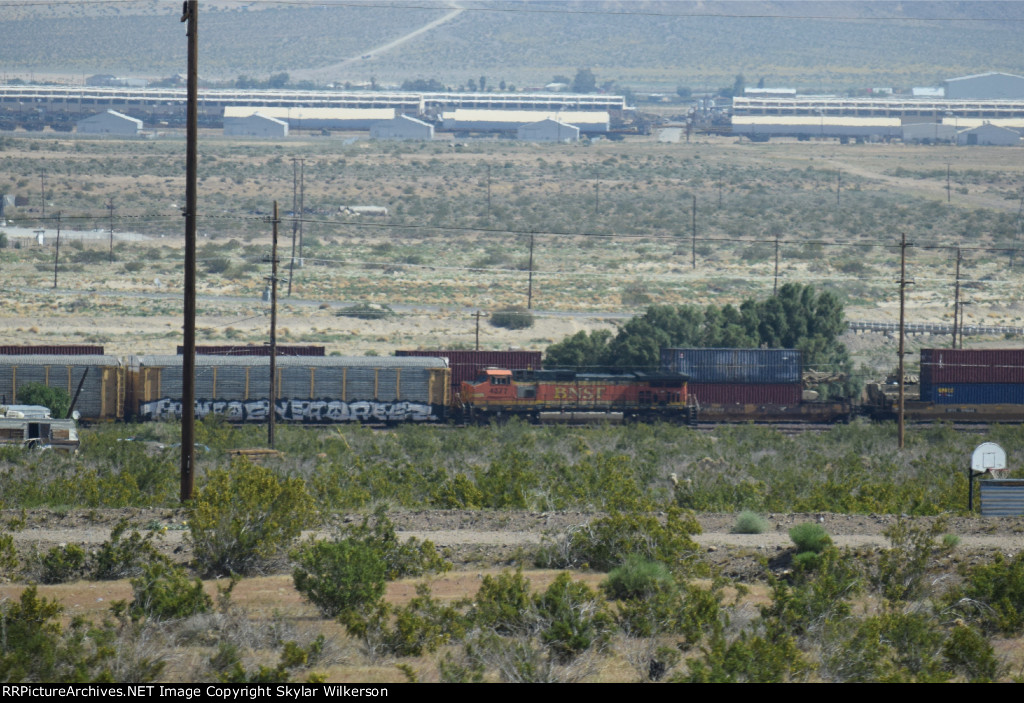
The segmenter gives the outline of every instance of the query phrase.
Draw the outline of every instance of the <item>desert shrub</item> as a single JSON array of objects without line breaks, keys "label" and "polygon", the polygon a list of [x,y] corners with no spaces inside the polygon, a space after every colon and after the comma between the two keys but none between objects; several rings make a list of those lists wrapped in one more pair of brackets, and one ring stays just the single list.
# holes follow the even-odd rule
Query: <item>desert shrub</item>
[{"label": "desert shrub", "polygon": [[738,515],[731,532],[739,534],[761,534],[766,532],[770,529],[770,525],[767,520],[760,515],[751,511],[743,511]]},{"label": "desert shrub", "polygon": [[665,584],[645,596],[620,602],[616,612],[616,623],[629,637],[654,637],[665,634],[682,635],[682,640],[676,644],[681,648],[687,648],[700,642],[717,627],[724,616],[721,608],[722,584],[716,580],[708,590],[686,582]]},{"label": "desert shrub", "polygon": [[769,582],[772,592],[772,600],[769,605],[761,607],[761,618],[775,622],[787,632],[797,635],[804,635],[808,629],[829,621],[845,617],[851,613],[850,601],[864,589],[864,576],[857,560],[833,547],[828,547],[819,554],[805,552],[816,557],[812,568],[798,568],[791,574],[788,582],[769,575]]},{"label": "desert shrub", "polygon": [[130,534],[125,535],[130,525],[127,519],[123,518],[113,528],[109,539],[101,544],[93,557],[89,574],[90,578],[96,580],[114,580],[140,575],[145,564],[167,561],[165,557],[161,554],[153,544],[153,533],[143,536],[136,530],[132,530]]},{"label": "desert shrub", "polygon": [[601,589],[607,597],[613,600],[638,599],[652,596],[661,590],[674,590],[675,585],[668,569],[663,563],[650,560],[635,554],[630,554],[621,565],[611,570],[605,580],[601,584]]},{"label": "desert shrub", "polygon": [[39,382],[30,382],[19,388],[17,394],[19,403],[30,405],[40,405],[50,409],[53,418],[64,418],[68,416],[71,402],[70,396],[64,389],[51,387]]},{"label": "desert shrub", "polygon": [[223,274],[229,271],[232,264],[231,259],[227,257],[213,257],[203,262],[207,273],[214,274]]},{"label": "desert shrub", "polygon": [[336,316],[341,317],[352,317],[365,320],[379,320],[393,317],[397,314],[388,305],[384,304],[358,303],[341,309],[336,312]]},{"label": "desert shrub", "polygon": [[[215,679],[223,683],[238,684],[259,684],[288,683],[293,681],[293,671],[297,669],[307,667],[320,657],[325,641],[322,635],[305,648],[294,641],[283,642],[280,660],[276,667],[259,666],[254,670],[246,670],[242,663],[241,653],[238,646],[229,642],[222,642],[208,663]],[[311,673],[305,680],[310,683],[322,683],[323,677]]]},{"label": "desert shrub", "polygon": [[461,638],[465,632],[465,619],[457,607],[463,604],[446,605],[434,599],[428,585],[420,583],[417,587],[417,595],[405,607],[395,607],[381,600],[370,606],[359,610],[354,609],[343,612],[339,618],[351,635],[361,639],[368,655],[375,658],[383,654],[391,656],[417,656],[434,652],[452,639]]},{"label": "desert shrub", "polygon": [[125,272],[130,273],[136,273],[142,270],[145,266],[143,262],[139,261],[129,261],[124,263],[123,268]]},{"label": "desert shrub", "polygon": [[300,478],[280,479],[269,470],[244,459],[233,461],[230,470],[218,469],[208,472],[206,483],[188,507],[188,520],[196,560],[203,573],[227,575],[231,573],[247,574],[259,571],[288,545],[315,517],[314,502]]},{"label": "desert shrub", "polygon": [[1024,629],[1024,552],[1008,559],[1004,554],[996,554],[990,563],[969,567],[963,570],[963,583],[948,593],[944,599],[946,605],[974,620],[987,632],[997,632],[1010,636],[1019,635]]},{"label": "desert shrub", "polygon": [[610,636],[613,621],[602,598],[585,584],[573,581],[568,573],[562,572],[545,591],[534,596],[534,608],[540,623],[540,639],[550,650],[558,661],[564,663],[593,647],[603,646]]},{"label": "desert shrub", "polygon": [[933,559],[933,553],[938,549],[936,540],[945,528],[945,520],[936,520],[929,526],[923,526],[901,519],[884,531],[892,546],[880,554],[877,569],[871,580],[874,587],[889,601],[897,604],[923,597],[928,585],[927,574]]},{"label": "desert shrub", "polygon": [[80,546],[73,544],[53,547],[40,559],[41,572],[39,581],[46,584],[62,583],[73,579],[81,573],[85,565],[86,553]]},{"label": "desert shrub", "polygon": [[700,656],[687,661],[688,671],[682,675],[674,676],[671,680],[695,683],[774,683],[801,680],[808,669],[808,665],[797,645],[795,638],[769,625],[762,634],[744,630],[735,638],[729,641],[722,628],[716,629]]},{"label": "desert shrub", "polygon": [[293,554],[298,564],[292,573],[296,589],[327,616],[334,617],[348,611],[374,605],[384,595],[387,566],[379,551],[367,543],[351,539],[345,539],[333,542],[318,541],[305,544]]},{"label": "desert shrub", "polygon": [[148,617],[158,620],[179,619],[206,612],[212,607],[212,599],[204,592],[202,582],[197,578],[190,582],[184,568],[164,562],[155,562],[143,565],[143,574],[131,579],[134,598],[128,609],[133,617]]},{"label": "desert shrub", "polygon": [[497,576],[485,575],[475,598],[473,607],[468,614],[468,618],[474,626],[492,631],[500,635],[507,635],[525,631],[531,621],[529,616],[531,603],[529,583],[520,570],[513,572],[504,571]]},{"label": "desert shrub", "polygon": [[516,330],[527,329],[533,327],[535,321],[532,313],[528,310],[520,306],[514,306],[493,312],[489,318],[489,322],[492,326],[512,330]]},{"label": "desert shrub", "polygon": [[692,514],[673,506],[668,509],[664,525],[656,516],[646,513],[621,513],[613,511],[608,515],[571,532],[563,543],[548,542],[537,551],[536,560],[538,566],[549,568],[581,567],[607,571],[619,565],[632,553],[647,559],[661,561],[674,570],[692,568],[698,564],[699,547],[689,536],[700,533],[700,527]]},{"label": "desert shrub", "polygon": [[386,567],[386,580],[420,576],[427,573],[442,573],[449,570],[452,564],[443,558],[429,540],[421,542],[415,538],[410,538],[403,542],[398,539],[393,522],[388,518],[384,507],[378,507],[373,516],[372,527],[369,519],[364,519],[360,525],[354,525],[343,529],[339,534],[339,538],[363,542],[378,552]]},{"label": "desert shrub", "polygon": [[144,683],[154,680],[163,669],[163,662],[133,657],[122,651],[117,625],[107,622],[97,627],[80,618],[73,618],[66,628],[61,626],[62,607],[57,603],[38,596],[36,585],[24,589],[17,602],[7,601],[0,603],[0,629],[3,633],[0,643],[0,680],[7,682],[81,683],[123,681]]},{"label": "desert shrub", "polygon": [[1004,667],[996,656],[992,644],[979,632],[974,628],[962,623],[956,623],[943,645],[943,655],[946,667],[951,673],[961,676],[967,681],[973,683],[987,683],[995,681],[1001,676]]},{"label": "desert shrub", "polygon": [[798,553],[810,552],[818,554],[825,550],[831,543],[831,539],[826,531],[816,523],[803,523],[790,529],[789,533],[789,537],[796,547]]},{"label": "desert shrub", "polygon": [[923,612],[888,612],[860,620],[847,621],[835,628],[826,644],[823,663],[830,680],[853,682],[944,682],[952,678],[952,673],[946,669],[943,657],[945,634],[933,617]]},{"label": "desert shrub", "polygon": [[14,573],[18,566],[18,558],[12,535],[5,533],[0,533],[0,577],[5,577],[9,578]]}]

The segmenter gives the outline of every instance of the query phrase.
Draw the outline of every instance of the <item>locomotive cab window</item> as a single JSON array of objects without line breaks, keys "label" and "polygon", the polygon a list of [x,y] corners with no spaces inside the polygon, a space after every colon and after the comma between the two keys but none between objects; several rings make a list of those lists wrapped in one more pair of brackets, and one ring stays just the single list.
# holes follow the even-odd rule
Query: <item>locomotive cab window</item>
[{"label": "locomotive cab window", "polygon": [[511,377],[507,376],[492,376],[490,380],[492,385],[511,385]]}]

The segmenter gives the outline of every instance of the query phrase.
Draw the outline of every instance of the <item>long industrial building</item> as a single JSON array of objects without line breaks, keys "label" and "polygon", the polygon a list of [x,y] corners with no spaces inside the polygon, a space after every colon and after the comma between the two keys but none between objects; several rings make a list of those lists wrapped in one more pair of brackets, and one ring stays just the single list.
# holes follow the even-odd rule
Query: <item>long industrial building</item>
[{"label": "long industrial building", "polygon": [[952,125],[958,131],[988,124],[1024,132],[1024,100],[966,100],[925,98],[852,98],[818,97],[783,98],[756,98],[738,97],[733,99],[732,132],[758,140],[779,136],[810,138],[823,137],[849,139],[892,139],[901,137],[903,125],[929,123]]},{"label": "long industrial building", "polygon": [[[443,112],[462,109],[483,110],[528,110],[548,113],[564,111],[620,113],[626,109],[624,96],[557,93],[445,93],[379,91],[204,90],[200,90],[198,97],[199,120],[207,124],[219,126],[227,108],[253,108],[264,114],[270,114],[265,108],[292,110],[332,109],[337,110],[393,110],[392,114],[439,118]],[[79,117],[111,109],[144,119],[149,122],[161,120],[171,124],[184,123],[187,90],[180,88],[129,88],[38,86],[0,86],[0,114],[19,123],[73,121]]]}]

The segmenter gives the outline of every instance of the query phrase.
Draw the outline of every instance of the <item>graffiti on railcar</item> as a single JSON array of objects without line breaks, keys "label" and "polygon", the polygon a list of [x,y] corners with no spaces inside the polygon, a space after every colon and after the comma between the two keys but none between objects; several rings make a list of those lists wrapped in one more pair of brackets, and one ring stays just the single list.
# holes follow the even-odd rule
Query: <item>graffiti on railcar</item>
[{"label": "graffiti on railcar", "polygon": [[[277,419],[283,421],[314,423],[375,422],[425,422],[439,420],[432,405],[407,401],[384,402],[376,401],[356,401],[288,399],[278,399],[275,405]],[[210,415],[222,415],[232,422],[266,422],[271,408],[269,399],[235,400],[215,400],[197,399],[195,403],[195,417],[200,419]],[[182,404],[180,400],[165,397],[158,400],[140,403],[139,413],[142,420],[159,420],[180,419],[182,415]]]}]

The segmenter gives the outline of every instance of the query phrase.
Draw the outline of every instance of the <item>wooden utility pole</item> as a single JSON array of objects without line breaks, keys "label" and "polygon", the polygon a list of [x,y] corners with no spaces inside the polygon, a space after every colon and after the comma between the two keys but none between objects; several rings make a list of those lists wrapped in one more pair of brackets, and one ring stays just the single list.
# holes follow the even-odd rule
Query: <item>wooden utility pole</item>
[{"label": "wooden utility pole", "polygon": [[906,280],[905,270],[907,242],[905,232],[901,236],[901,244],[900,301],[899,341],[898,348],[899,360],[898,364],[899,384],[898,409],[898,448],[903,449],[905,442],[905,388],[904,357],[905,323],[905,287],[911,283]]},{"label": "wooden utility pole", "polygon": [[774,273],[773,296],[777,295],[777,288],[779,273],[779,234],[776,232],[775,239],[775,250]]},{"label": "wooden utility pole", "polygon": [[268,446],[274,449],[275,443],[276,411],[277,390],[276,361],[277,342],[276,337],[277,307],[277,262],[278,226],[279,222],[278,213],[278,203],[275,199],[273,206],[272,233],[272,250],[271,255],[272,273],[270,278],[271,296],[270,356],[269,361],[269,371],[270,375],[269,388],[268,437]]},{"label": "wooden utility pole", "polygon": [[288,289],[287,294],[290,298],[292,291],[292,279],[294,275],[294,266],[296,253],[297,235],[299,224],[297,215],[298,201],[298,197],[297,193],[298,187],[298,174],[297,169],[298,163],[301,159],[294,157],[292,158],[293,166],[293,200],[292,207],[293,219],[292,248],[289,268]]},{"label": "wooden utility pole", "polygon": [[54,263],[54,282],[53,287],[55,290],[58,286],[58,265],[60,241],[61,221],[61,214],[59,211],[56,216],[56,239]]},{"label": "wooden utility pole", "polygon": [[489,224],[491,220],[491,208],[492,204],[491,195],[491,165],[487,164],[487,171],[487,218]]},{"label": "wooden utility pole", "polygon": [[600,198],[599,193],[600,181],[596,179],[595,184],[595,200],[594,213],[596,217],[599,213],[599,204]]},{"label": "wooden utility pole", "polygon": [[40,175],[41,187],[41,219],[45,219],[45,183],[46,177],[45,173]]},{"label": "wooden utility pole", "polygon": [[114,232],[113,215],[114,208],[112,198],[108,200],[109,224],[109,262],[113,264],[113,236]]},{"label": "wooden utility pole", "polygon": [[479,310],[474,313],[474,317],[476,318],[476,331],[475,350],[478,351],[480,350],[480,319],[482,315],[482,311]]},{"label": "wooden utility pole", "polygon": [[533,266],[534,262],[533,256],[534,250],[534,241],[535,235],[531,233],[530,238],[529,267],[528,292],[528,309],[532,309]]},{"label": "wooden utility pole", "polygon": [[949,163],[947,163],[947,203],[951,203],[951,174],[950,169],[951,167]]},{"label": "wooden utility pole", "polygon": [[188,49],[187,54],[186,195],[185,216],[184,311],[182,365],[182,408],[180,498],[183,503],[192,499],[194,486],[195,420],[195,334],[196,300],[195,278],[196,258],[198,97],[198,0],[185,0],[181,22],[187,22]]},{"label": "wooden utility pole", "polygon": [[695,193],[692,197],[692,228],[691,251],[691,265],[692,269],[696,269],[696,253],[695,249],[696,237],[696,221],[697,201]]},{"label": "wooden utility pole", "polygon": [[961,250],[959,246],[957,248],[956,271],[954,307],[953,334],[952,346],[950,347],[956,350],[959,325],[960,295],[960,280]]},{"label": "wooden utility pole", "polygon": [[837,173],[836,203],[837,208],[840,207],[841,180],[841,169]]}]

